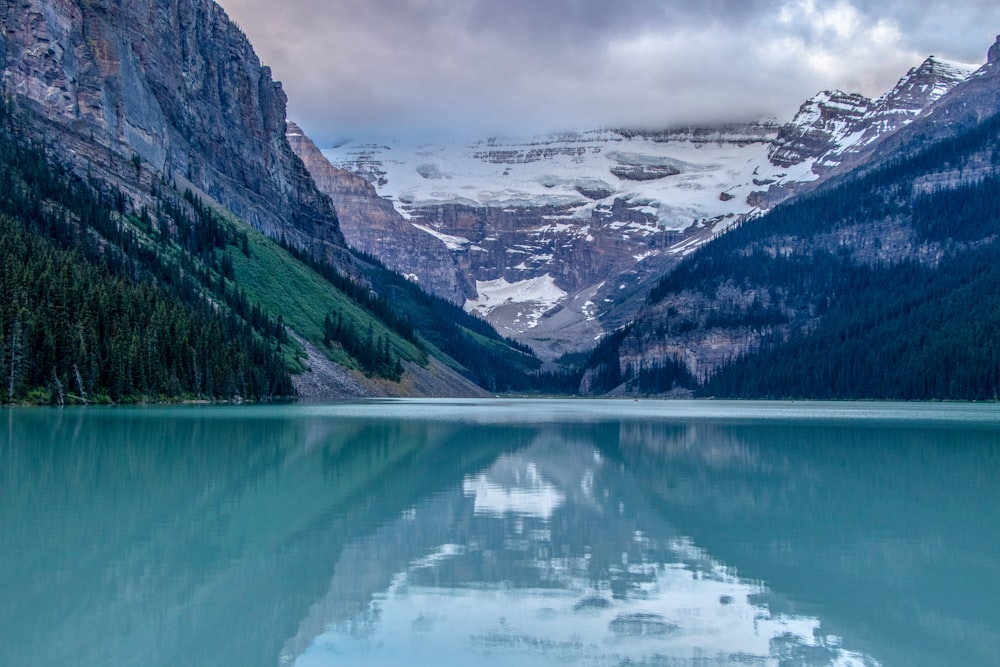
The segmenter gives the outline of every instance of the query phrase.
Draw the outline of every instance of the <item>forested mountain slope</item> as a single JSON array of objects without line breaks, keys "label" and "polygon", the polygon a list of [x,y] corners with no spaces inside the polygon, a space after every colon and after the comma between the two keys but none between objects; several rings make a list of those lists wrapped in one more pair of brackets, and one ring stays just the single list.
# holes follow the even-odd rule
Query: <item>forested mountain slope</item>
[{"label": "forested mountain slope", "polygon": [[391,289],[382,267],[354,257],[344,244],[333,205],[317,188],[285,137],[285,97],[242,33],[212,0],[145,2],[31,0],[0,4],[2,73],[0,214],[4,255],[0,286],[0,402],[88,402],[180,399],[263,399],[283,396],[474,395],[535,382],[539,359],[506,341],[476,318],[452,317],[449,304],[411,289]]},{"label": "forested mountain slope", "polygon": [[[15,138],[10,114],[3,110],[0,131],[0,351],[0,402],[99,402],[177,397],[231,398],[235,396],[258,399],[294,394],[282,346],[289,341],[283,326],[257,309],[245,309],[245,298],[231,281],[233,255],[248,238],[221,227],[194,226],[179,208],[154,225],[148,210],[128,211],[122,193],[96,187],[49,163],[41,145],[23,145]],[[211,299],[203,291],[214,288]]]},{"label": "forested mountain slope", "polygon": [[[594,393],[609,391],[663,392],[679,386],[713,396],[929,399],[995,399],[1000,373],[1000,275],[995,268],[1000,255],[1000,64],[995,59],[944,98],[895,141],[909,148],[832,182],[728,233],[692,254],[652,290],[642,313],[630,327],[605,343],[592,358],[581,388]],[[957,122],[941,122],[949,109],[974,107],[978,110]],[[935,137],[920,145],[919,137]]]}]

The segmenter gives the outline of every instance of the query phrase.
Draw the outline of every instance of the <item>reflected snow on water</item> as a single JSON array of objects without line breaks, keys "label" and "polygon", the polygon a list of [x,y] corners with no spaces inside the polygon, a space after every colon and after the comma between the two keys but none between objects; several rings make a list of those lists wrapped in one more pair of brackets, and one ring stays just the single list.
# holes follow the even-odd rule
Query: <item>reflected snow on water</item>
[{"label": "reflected snow on water", "polygon": [[[590,446],[563,442],[556,446],[542,441],[517,454],[503,455],[485,471],[465,477],[458,491],[413,508],[399,521],[435,521],[443,515],[456,518],[455,541],[430,547],[427,554],[413,558],[365,608],[351,618],[329,619],[324,630],[293,662],[299,667],[351,664],[685,665],[730,664],[775,665],[791,660],[800,665],[874,666],[880,662],[846,646],[841,638],[825,631],[820,618],[771,610],[772,593],[761,583],[745,580],[664,523],[631,508],[636,499],[621,488],[629,481]],[[385,548],[384,533],[363,541],[358,547],[375,555]]]}]

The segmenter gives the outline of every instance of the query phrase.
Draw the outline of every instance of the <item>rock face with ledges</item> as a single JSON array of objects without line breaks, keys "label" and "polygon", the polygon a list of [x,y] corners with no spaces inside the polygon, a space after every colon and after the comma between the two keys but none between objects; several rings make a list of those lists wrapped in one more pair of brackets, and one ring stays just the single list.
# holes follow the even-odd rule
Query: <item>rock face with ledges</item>
[{"label": "rock face with ledges", "polygon": [[463,303],[470,293],[474,293],[474,286],[459,267],[457,259],[446,246],[433,237],[413,226],[398,213],[390,200],[379,197],[374,187],[362,177],[335,167],[325,158],[315,144],[295,123],[289,122],[287,126],[287,138],[293,150],[301,159],[313,177],[320,191],[328,195],[336,207],[341,229],[347,242],[351,247],[376,257],[385,265],[419,283],[428,291],[456,303]]},{"label": "rock face with ledges", "polygon": [[0,36],[3,92],[21,107],[48,145],[82,172],[91,171],[132,192],[137,173],[132,160],[140,161],[150,173],[182,186],[194,185],[270,236],[315,249],[332,259],[345,261],[344,244],[330,200],[316,189],[308,172],[290,148],[285,137],[285,94],[266,66],[262,66],[246,37],[217,4],[208,0],[25,0],[2,3],[4,34]]},{"label": "rock face with ledges", "polygon": [[871,109],[872,101],[857,93],[849,94],[838,91],[826,91],[812,98],[802,105],[792,122],[784,127],[768,151],[768,155],[772,163],[787,168],[801,163],[811,158],[818,158],[837,149],[860,125]]},{"label": "rock face with ledges", "polygon": [[971,65],[947,62],[931,56],[918,67],[913,68],[886,94],[874,101],[859,94],[848,94],[838,91],[821,93],[804,104],[791,123],[784,127],[768,153],[774,164],[788,167],[812,160],[811,170],[819,176],[837,167],[848,156],[911,122],[933,103],[970,76],[976,68]]},{"label": "rock face with ledges", "polygon": [[977,67],[970,65],[948,62],[931,56],[918,67],[911,69],[897,84],[892,90],[874,102],[871,112],[866,120],[865,134],[860,143],[865,144],[899,128],[916,118],[921,112],[967,78]]}]

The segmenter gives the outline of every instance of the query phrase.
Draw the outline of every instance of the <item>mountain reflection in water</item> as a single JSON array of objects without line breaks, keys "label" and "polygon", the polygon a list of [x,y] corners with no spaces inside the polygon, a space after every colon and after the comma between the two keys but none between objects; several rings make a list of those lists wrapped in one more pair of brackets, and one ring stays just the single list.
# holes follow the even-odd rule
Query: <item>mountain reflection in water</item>
[{"label": "mountain reflection in water", "polygon": [[1000,534],[1000,409],[995,407],[825,406],[679,404],[565,401],[401,402],[332,406],[6,411],[0,460],[0,586],[0,664],[9,665],[545,665],[987,665],[1000,658]]},{"label": "mountain reflection in water", "polygon": [[[393,574],[385,589],[372,592],[370,604],[361,612],[347,618],[327,617],[310,624],[327,628],[319,636],[286,648],[299,667],[341,664],[502,664],[765,664],[777,658],[813,665],[873,665],[877,661],[842,646],[841,638],[826,633],[817,617],[770,611],[772,594],[759,582],[741,579],[656,515],[621,464],[607,459],[586,437],[568,441],[558,429],[546,428],[524,450],[502,456],[485,471],[466,476],[460,489],[439,493],[352,546],[350,565],[335,568],[350,579],[361,561],[375,565],[389,548],[408,550],[406,566]],[[339,600],[347,583],[334,578],[327,599]]]}]

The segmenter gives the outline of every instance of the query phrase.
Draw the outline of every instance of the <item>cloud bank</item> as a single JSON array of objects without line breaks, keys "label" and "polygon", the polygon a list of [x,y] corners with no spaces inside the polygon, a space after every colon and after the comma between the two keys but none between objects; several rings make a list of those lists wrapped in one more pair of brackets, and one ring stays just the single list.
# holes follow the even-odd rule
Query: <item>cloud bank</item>
[{"label": "cloud bank", "polygon": [[765,116],[789,119],[804,99],[821,90],[837,88],[877,96],[928,55],[979,64],[1000,28],[1000,8],[995,1],[968,0],[943,4],[923,1],[707,0],[696,3],[676,0],[288,0],[219,0],[229,14],[244,30],[289,95],[289,115],[324,146],[343,138],[507,134],[617,126],[659,128],[683,123],[733,121]]}]

